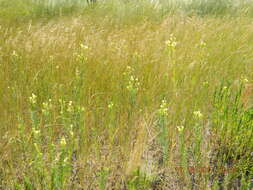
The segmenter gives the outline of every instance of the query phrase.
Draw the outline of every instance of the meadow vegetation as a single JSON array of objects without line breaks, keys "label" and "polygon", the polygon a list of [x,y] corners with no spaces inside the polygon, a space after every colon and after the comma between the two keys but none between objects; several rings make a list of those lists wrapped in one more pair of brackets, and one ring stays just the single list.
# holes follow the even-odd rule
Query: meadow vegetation
[{"label": "meadow vegetation", "polygon": [[14,0],[0,0],[0,184],[0,190],[126,190],[236,189],[248,190],[253,188],[253,72],[253,30],[252,19],[253,7],[250,1],[209,0],[180,1],[128,1],[118,0],[98,1],[93,4],[88,4],[84,1],[62,1],[56,4],[50,1]]}]

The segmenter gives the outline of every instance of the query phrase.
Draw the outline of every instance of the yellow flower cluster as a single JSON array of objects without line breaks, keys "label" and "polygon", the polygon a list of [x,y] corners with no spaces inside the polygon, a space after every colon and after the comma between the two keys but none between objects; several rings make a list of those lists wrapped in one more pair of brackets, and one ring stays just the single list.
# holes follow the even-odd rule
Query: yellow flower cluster
[{"label": "yellow flower cluster", "polygon": [[173,34],[171,34],[169,39],[165,42],[167,48],[172,51],[175,50],[175,49],[178,44],[178,41],[177,43],[176,39]]},{"label": "yellow flower cluster", "polygon": [[33,92],[32,94],[29,98],[29,102],[34,105],[35,104],[37,103],[37,97]]},{"label": "yellow flower cluster", "polygon": [[167,101],[164,99],[163,99],[159,109],[158,112],[160,116],[167,116],[168,114],[168,109],[169,111]]}]

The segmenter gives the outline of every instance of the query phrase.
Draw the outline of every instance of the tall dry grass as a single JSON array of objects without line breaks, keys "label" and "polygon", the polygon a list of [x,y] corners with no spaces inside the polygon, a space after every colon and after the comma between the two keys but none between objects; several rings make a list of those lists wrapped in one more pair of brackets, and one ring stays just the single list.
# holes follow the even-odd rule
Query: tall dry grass
[{"label": "tall dry grass", "polygon": [[[97,12],[81,16],[70,16],[47,20],[32,20],[22,23],[10,23],[2,22],[0,29],[0,106],[1,111],[0,118],[1,125],[0,148],[0,189],[157,189],[216,189],[220,186],[248,189],[251,184],[252,170],[250,156],[252,151],[251,132],[251,107],[243,108],[243,104],[251,94],[247,83],[252,83],[252,20],[247,17],[207,17],[172,15],[157,20],[146,16],[141,18],[134,14],[138,19],[132,21],[126,17],[118,17]],[[209,169],[204,171],[200,167]]]}]

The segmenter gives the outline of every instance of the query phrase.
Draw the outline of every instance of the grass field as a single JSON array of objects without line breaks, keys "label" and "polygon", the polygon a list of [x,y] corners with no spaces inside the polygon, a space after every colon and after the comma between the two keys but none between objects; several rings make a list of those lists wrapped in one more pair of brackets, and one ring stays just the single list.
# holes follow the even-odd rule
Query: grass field
[{"label": "grass field", "polygon": [[253,1],[205,0],[183,1],[136,1],[110,0],[88,4],[84,1],[63,1],[56,3],[50,1],[14,0],[0,0],[0,176],[0,190],[166,190],[170,189],[177,190],[233,189],[248,190],[253,188],[253,27]]}]

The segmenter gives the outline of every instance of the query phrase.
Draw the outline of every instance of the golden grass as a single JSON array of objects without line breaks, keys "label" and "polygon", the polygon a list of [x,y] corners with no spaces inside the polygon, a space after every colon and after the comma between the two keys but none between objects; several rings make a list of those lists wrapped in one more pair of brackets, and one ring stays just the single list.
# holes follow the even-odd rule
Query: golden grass
[{"label": "golden grass", "polygon": [[[200,123],[204,126],[208,126],[210,112],[212,108],[212,98],[215,88],[223,81],[230,81],[235,82],[244,78],[252,82],[252,67],[253,61],[252,52],[253,32],[252,21],[247,18],[217,18],[183,17],[176,15],[168,17],[160,22],[145,20],[136,24],[117,25],[108,17],[95,19],[88,16],[72,17],[51,20],[45,23],[41,21],[34,21],[20,25],[12,25],[2,24],[0,31],[1,38],[0,43],[0,108],[2,112],[0,116],[1,127],[0,148],[0,170],[2,182],[0,188],[11,189],[17,184],[22,184],[27,176],[36,189],[42,188],[34,178],[36,171],[32,168],[34,149],[28,145],[34,143],[31,131],[33,124],[30,116],[31,108],[29,98],[33,92],[38,99],[35,109],[39,118],[38,126],[42,132],[41,147],[45,162],[42,168],[48,172],[44,180],[49,182],[50,168],[54,158],[50,158],[49,148],[52,143],[57,147],[62,136],[68,136],[69,125],[77,120],[61,121],[59,99],[71,101],[77,106],[83,106],[85,110],[81,115],[84,119],[74,133],[78,142],[74,149],[78,152],[73,164],[78,168],[77,178],[74,184],[74,188],[101,189],[103,183],[98,176],[104,175],[100,172],[110,170],[106,189],[121,189],[123,181],[139,168],[146,168],[143,156],[153,143],[149,141],[159,133],[157,126],[157,111],[163,99],[168,101],[168,121],[165,126],[167,130],[170,143],[169,162],[171,169],[184,162],[180,151],[180,141],[177,126],[185,126],[184,144],[186,149],[191,147],[195,140],[193,127],[197,121],[193,120],[193,111],[200,110],[204,116]],[[204,137],[200,152],[204,164],[214,141],[209,141],[208,129],[202,131]],[[135,97],[126,87],[132,76],[137,77],[140,83]],[[53,107],[50,113],[50,119],[44,118],[41,110],[43,103],[52,98]],[[175,50],[171,53],[165,43],[170,37],[172,33],[177,43]],[[189,189],[190,177],[186,175],[182,177],[185,181],[176,184],[181,188],[186,181]],[[24,127],[25,141],[23,143],[18,125]],[[72,183],[70,179],[64,183],[63,189],[69,189]],[[245,95],[247,99],[252,90],[251,86],[246,88]],[[198,182],[207,188],[207,184],[201,181],[201,176]],[[131,73],[127,74],[127,65],[132,68]],[[159,145],[155,144],[155,151],[161,151]],[[52,128],[51,137],[47,137],[49,128]],[[113,109],[108,108],[109,103],[113,101]],[[88,45],[88,49],[82,48],[79,44]],[[171,178],[168,183],[174,183]],[[68,139],[67,143],[73,142]]]}]

